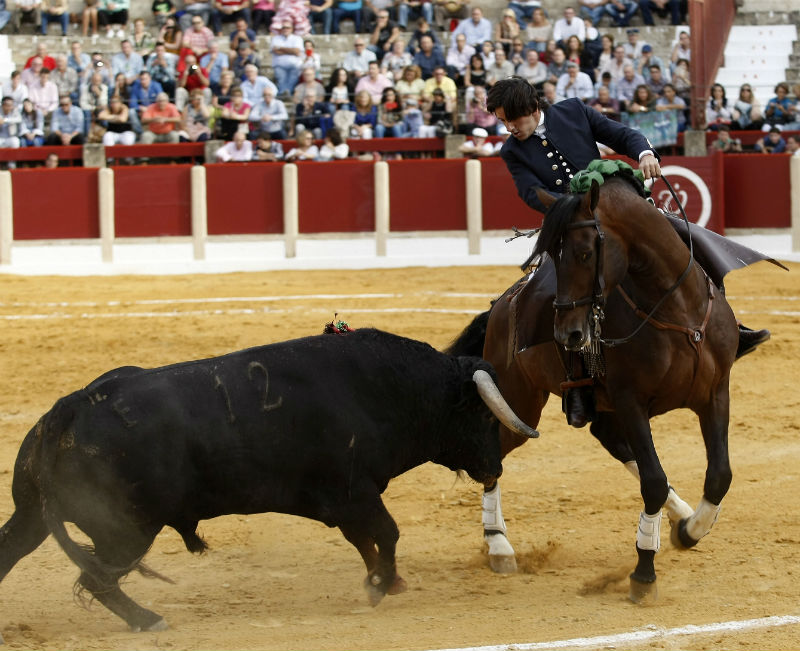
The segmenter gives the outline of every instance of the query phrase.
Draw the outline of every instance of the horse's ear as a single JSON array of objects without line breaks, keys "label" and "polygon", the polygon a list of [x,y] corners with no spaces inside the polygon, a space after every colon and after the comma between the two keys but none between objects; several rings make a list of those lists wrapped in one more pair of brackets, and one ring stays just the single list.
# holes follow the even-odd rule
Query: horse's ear
[{"label": "horse's ear", "polygon": [[584,195],[582,201],[582,206],[591,214],[593,214],[598,202],[600,184],[592,178],[590,188]]},{"label": "horse's ear", "polygon": [[599,195],[599,191],[600,185],[594,178],[591,182],[591,187],[589,192],[590,198],[590,210],[593,214],[598,203]]},{"label": "horse's ear", "polygon": [[545,207],[545,208],[549,209],[551,205],[557,201],[558,197],[552,195],[542,188],[536,188],[536,193],[539,200]]}]

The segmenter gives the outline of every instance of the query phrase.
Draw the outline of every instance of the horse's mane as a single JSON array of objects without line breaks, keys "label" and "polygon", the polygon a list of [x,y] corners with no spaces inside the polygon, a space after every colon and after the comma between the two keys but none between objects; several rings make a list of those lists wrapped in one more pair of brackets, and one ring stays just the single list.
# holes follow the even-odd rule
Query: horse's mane
[{"label": "horse's mane", "polygon": [[[585,193],[570,193],[561,196],[550,207],[546,212],[542,227],[537,239],[531,258],[546,252],[553,255],[575,213],[578,209]],[[606,183],[615,179],[623,181],[625,186],[645,199],[646,195],[644,184],[636,176],[619,172],[605,179]]]},{"label": "horse's mane", "polygon": [[583,196],[582,194],[565,194],[549,207],[547,211],[533,251],[533,257],[547,252],[553,257],[555,250],[560,243],[569,223],[580,206]]}]

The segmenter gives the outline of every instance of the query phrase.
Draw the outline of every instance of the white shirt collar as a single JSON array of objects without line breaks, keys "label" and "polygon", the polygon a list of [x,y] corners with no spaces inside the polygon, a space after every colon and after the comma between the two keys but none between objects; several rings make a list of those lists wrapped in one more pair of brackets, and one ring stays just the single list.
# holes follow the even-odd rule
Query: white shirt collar
[{"label": "white shirt collar", "polygon": [[544,123],[545,119],[545,115],[544,111],[540,110],[540,118],[537,126],[534,131],[537,136],[542,137],[545,135],[545,125]]}]

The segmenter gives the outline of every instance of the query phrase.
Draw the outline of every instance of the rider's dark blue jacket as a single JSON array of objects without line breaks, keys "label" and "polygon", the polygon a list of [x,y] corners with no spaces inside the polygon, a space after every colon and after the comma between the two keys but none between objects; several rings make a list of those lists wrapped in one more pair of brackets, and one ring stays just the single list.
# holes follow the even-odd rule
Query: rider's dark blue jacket
[{"label": "rider's dark blue jacket", "polygon": [[608,118],[576,98],[570,98],[546,108],[544,112],[544,137],[534,134],[523,142],[510,135],[500,152],[513,178],[520,196],[529,206],[541,212],[546,211],[536,195],[536,187],[543,188],[553,193],[562,193],[568,191],[570,176],[587,167],[591,161],[601,157],[596,142],[604,144],[620,154],[624,154],[638,162],[640,153],[646,150],[656,152],[641,133]]}]

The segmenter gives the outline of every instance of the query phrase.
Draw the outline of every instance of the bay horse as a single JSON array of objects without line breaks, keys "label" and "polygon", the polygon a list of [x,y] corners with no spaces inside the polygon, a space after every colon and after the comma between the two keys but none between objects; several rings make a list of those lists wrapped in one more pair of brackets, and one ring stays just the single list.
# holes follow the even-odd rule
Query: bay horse
[{"label": "bay horse", "polygon": [[[611,176],[601,186],[594,180],[588,193],[554,197],[540,189],[539,198],[548,209],[533,254],[542,256],[542,263],[494,302],[490,311],[478,316],[447,350],[461,355],[483,343],[483,357],[495,367],[502,395],[524,422],[535,429],[549,394],[562,395],[570,351],[579,351],[591,373],[597,407],[590,433],[639,480],[643,504],[636,537],[638,561],[630,579],[630,598],[635,602],[657,597],[654,557],[660,546],[661,509],[665,507],[672,528],[671,541],[680,548],[692,547],[711,530],[732,480],[728,453],[729,375],[737,351],[738,331],[736,319],[723,294],[702,269],[666,217],[643,197],[632,179]],[[708,457],[703,497],[694,511],[671,487],[654,448],[649,421],[652,417],[679,408],[689,408],[697,414]],[[483,497],[483,526],[493,571],[516,571],[515,553],[507,538],[498,485],[487,487]],[[528,439],[501,428],[501,455],[505,455]]]}]

